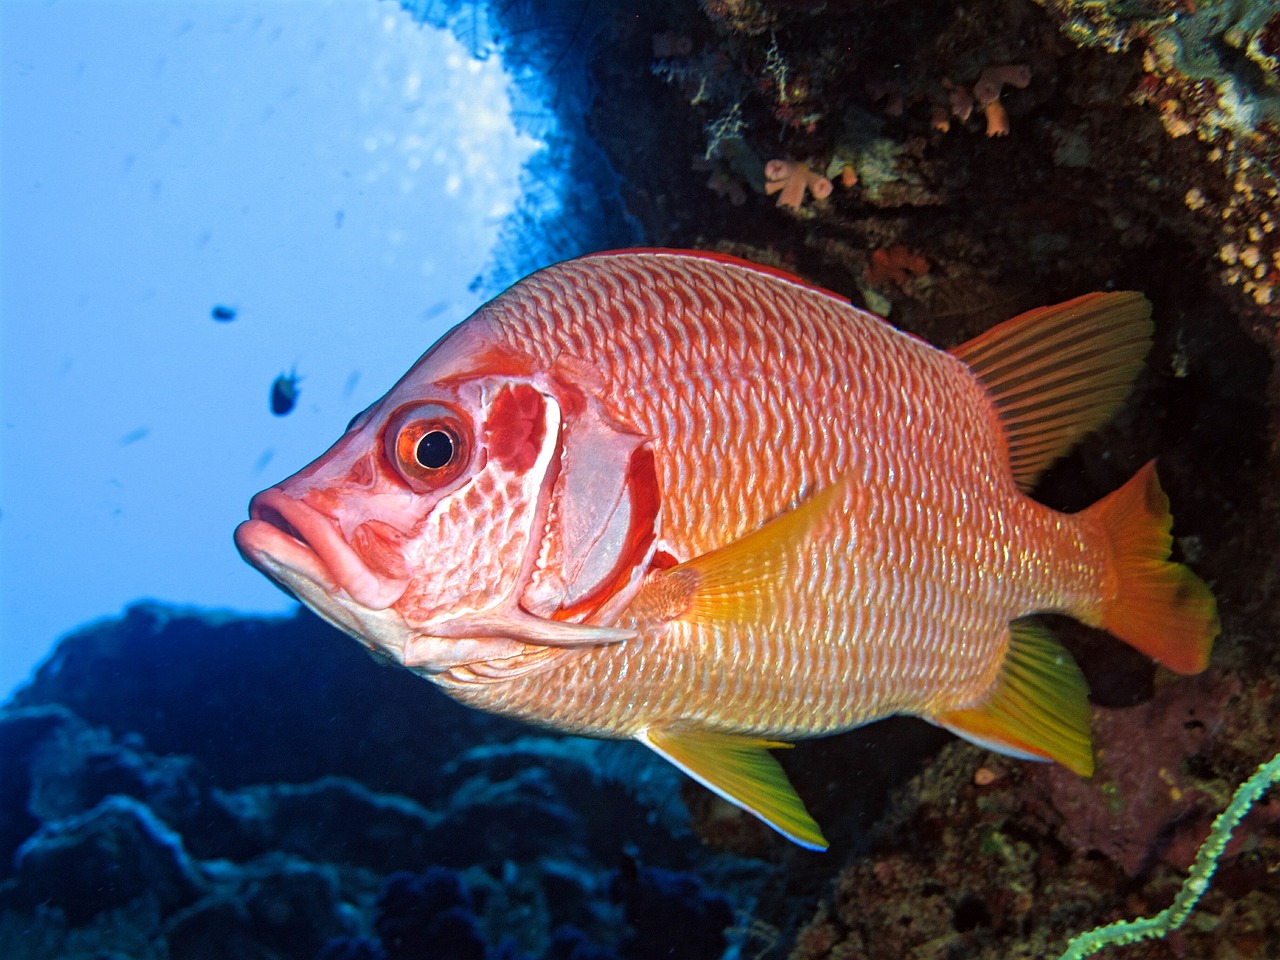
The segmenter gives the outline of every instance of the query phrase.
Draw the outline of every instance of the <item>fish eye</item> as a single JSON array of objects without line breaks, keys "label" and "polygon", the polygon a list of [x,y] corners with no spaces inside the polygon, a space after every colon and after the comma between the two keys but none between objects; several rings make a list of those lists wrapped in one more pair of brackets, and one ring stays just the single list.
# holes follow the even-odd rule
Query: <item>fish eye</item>
[{"label": "fish eye", "polygon": [[426,469],[435,470],[442,469],[449,465],[455,455],[456,445],[454,437],[448,432],[441,430],[433,430],[423,435],[415,447],[415,458],[418,464]]},{"label": "fish eye", "polygon": [[467,422],[458,412],[442,404],[425,404],[400,410],[389,420],[386,438],[387,456],[411,487],[420,492],[438,487],[455,479],[466,466],[470,444],[470,432]]}]

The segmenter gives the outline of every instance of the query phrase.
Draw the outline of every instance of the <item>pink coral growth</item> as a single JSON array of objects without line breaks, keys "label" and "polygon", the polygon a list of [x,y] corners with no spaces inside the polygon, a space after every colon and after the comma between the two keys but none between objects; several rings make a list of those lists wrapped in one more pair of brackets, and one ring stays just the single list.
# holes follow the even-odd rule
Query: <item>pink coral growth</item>
[{"label": "pink coral growth", "polygon": [[982,106],[987,122],[987,136],[1006,136],[1009,131],[1009,121],[1007,112],[999,100],[1002,89],[1006,84],[1022,89],[1029,85],[1031,78],[1031,67],[1025,65],[988,66],[980,75],[973,88],[973,94],[978,104]]},{"label": "pink coral growth", "polygon": [[988,66],[980,75],[973,88],[973,94],[978,103],[984,106],[999,99],[1003,86],[1008,85],[1023,89],[1029,85],[1032,75],[1030,66],[1024,65],[1008,65],[1006,66]]},{"label": "pink coral growth", "polygon": [[765,191],[767,195],[779,194],[777,205],[799,210],[807,190],[816,200],[826,199],[832,192],[833,186],[830,180],[809,168],[806,164],[796,161],[776,159],[768,162],[765,169],[766,180]]}]

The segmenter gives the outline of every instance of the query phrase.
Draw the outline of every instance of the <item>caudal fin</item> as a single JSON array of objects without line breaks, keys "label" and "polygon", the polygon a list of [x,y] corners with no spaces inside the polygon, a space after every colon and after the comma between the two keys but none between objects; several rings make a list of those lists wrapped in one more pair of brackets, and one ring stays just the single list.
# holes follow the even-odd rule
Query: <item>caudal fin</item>
[{"label": "caudal fin", "polygon": [[1220,629],[1215,599],[1208,586],[1190,568],[1169,559],[1172,544],[1169,502],[1156,477],[1155,461],[1148,462],[1124,485],[1085,510],[1107,533],[1113,546],[1115,589],[1101,609],[1100,625],[1109,632],[1174,671],[1185,674],[1197,673],[1207,668],[1212,644]]}]

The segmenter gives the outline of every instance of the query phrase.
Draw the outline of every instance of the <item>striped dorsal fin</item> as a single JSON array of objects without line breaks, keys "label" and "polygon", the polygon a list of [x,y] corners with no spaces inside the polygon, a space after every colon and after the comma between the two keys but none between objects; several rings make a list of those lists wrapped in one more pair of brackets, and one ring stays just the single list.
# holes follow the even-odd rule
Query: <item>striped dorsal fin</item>
[{"label": "striped dorsal fin", "polygon": [[1032,488],[1046,467],[1069,451],[1083,435],[1105,423],[1123,404],[1150,348],[1153,328],[1150,303],[1140,292],[1091,293],[1060,304],[1033,309],[1004,322],[950,351],[978,376],[993,399],[1006,429],[1009,455],[1015,480],[1024,493]]}]

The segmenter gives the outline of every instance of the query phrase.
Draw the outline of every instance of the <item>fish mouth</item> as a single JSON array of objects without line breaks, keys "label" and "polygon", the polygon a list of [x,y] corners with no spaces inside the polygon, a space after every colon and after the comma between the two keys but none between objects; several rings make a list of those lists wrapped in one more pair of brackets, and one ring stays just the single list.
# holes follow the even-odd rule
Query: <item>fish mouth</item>
[{"label": "fish mouth", "polygon": [[254,496],[249,505],[250,519],[236,527],[234,536],[237,547],[246,560],[296,595],[308,598],[316,593],[298,580],[309,581],[331,597],[342,590],[356,603],[369,610],[385,610],[402,597],[410,581],[382,576],[371,569],[341,535],[336,525],[323,514],[277,487],[272,487]]}]

